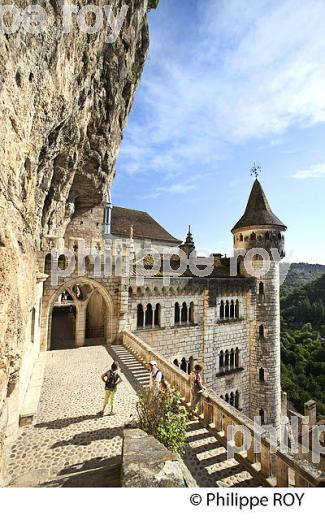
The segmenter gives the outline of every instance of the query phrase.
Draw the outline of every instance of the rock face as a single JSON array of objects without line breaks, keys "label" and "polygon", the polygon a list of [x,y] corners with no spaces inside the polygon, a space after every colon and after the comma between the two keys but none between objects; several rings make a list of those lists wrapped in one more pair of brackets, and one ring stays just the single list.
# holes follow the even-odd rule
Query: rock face
[{"label": "rock face", "polygon": [[126,429],[124,432],[124,439],[122,461],[122,487],[195,487],[196,483],[178,455],[172,453],[165,448],[158,440],[139,429]]},{"label": "rock face", "polygon": [[[48,17],[46,30],[38,35],[27,33],[22,30],[12,34],[0,34],[0,112],[1,116],[0,139],[0,403],[0,429],[3,433],[10,418],[7,400],[13,399],[19,385],[21,361],[29,331],[30,315],[37,294],[37,253],[44,235],[62,236],[73,215],[77,215],[99,203],[113,179],[115,162],[127,118],[142,71],[148,48],[147,0],[110,0],[109,4],[115,17],[124,5],[128,5],[127,13],[115,43],[106,43],[112,32],[105,16],[102,30],[94,34],[82,32],[75,21],[71,25],[70,33],[64,34],[62,17],[64,0],[51,0],[43,3]],[[101,8],[109,2],[102,0],[92,0],[92,4]],[[28,3],[24,0],[15,0],[17,8],[25,8]],[[85,2],[74,1],[81,8]],[[3,440],[0,435],[0,453]]]}]

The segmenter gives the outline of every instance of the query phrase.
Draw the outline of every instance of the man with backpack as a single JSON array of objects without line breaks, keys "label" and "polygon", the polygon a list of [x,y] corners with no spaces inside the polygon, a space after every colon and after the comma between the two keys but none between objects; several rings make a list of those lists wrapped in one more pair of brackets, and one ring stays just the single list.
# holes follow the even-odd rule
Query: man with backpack
[{"label": "man with backpack", "polygon": [[150,376],[150,387],[154,392],[158,394],[160,389],[160,385],[161,383],[164,379],[164,377],[161,371],[158,367],[156,361],[153,360],[149,362]]},{"label": "man with backpack", "polygon": [[105,395],[103,405],[103,410],[98,413],[103,417],[106,406],[110,405],[111,408],[110,415],[113,415],[113,407],[117,389],[117,385],[121,383],[122,380],[118,372],[118,367],[117,363],[113,362],[111,369],[104,373],[101,378],[105,384]]},{"label": "man with backpack", "polygon": [[191,375],[191,389],[192,395],[191,408],[191,412],[190,421],[195,419],[196,410],[201,401],[202,395],[205,389],[202,382],[202,377],[203,367],[198,364],[194,366],[194,371]]}]

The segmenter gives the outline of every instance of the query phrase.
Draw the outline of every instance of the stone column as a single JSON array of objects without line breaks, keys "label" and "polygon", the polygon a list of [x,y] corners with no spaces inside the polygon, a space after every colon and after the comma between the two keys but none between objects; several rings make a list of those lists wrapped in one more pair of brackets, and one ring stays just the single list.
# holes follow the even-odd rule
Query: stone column
[{"label": "stone column", "polygon": [[87,303],[89,302],[85,301],[87,302],[80,302],[76,307],[76,317],[75,340],[75,345],[76,347],[80,347],[84,346],[85,342],[86,324],[86,315]]}]

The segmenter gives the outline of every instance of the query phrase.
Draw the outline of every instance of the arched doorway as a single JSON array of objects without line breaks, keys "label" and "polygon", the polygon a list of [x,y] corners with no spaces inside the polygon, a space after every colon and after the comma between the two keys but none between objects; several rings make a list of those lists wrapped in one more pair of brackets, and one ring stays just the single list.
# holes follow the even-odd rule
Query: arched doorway
[{"label": "arched doorway", "polygon": [[117,332],[117,321],[115,317],[114,305],[110,296],[104,288],[98,283],[84,277],[80,277],[62,286],[56,290],[49,302],[47,309],[44,309],[43,319],[46,319],[46,327],[47,335],[42,335],[42,350],[61,349],[95,344],[110,343],[113,341]]},{"label": "arched doorway", "polygon": [[89,343],[97,342],[99,341],[104,342],[105,338],[105,325],[107,317],[107,312],[106,305],[103,298],[101,294],[96,290],[90,297],[87,305],[86,314],[86,342]]},{"label": "arched doorway", "polygon": [[76,306],[71,302],[53,306],[52,317],[51,345],[50,350],[56,350],[64,348],[70,348],[75,346],[76,313]]}]

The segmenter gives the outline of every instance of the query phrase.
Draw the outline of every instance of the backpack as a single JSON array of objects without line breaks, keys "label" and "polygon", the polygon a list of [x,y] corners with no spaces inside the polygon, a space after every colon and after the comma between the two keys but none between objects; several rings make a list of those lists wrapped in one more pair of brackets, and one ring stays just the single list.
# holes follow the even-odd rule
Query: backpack
[{"label": "backpack", "polygon": [[159,368],[153,377],[155,381],[157,376],[160,372],[161,376],[161,381],[159,382],[163,382],[165,378],[164,379],[164,375],[163,373]]},{"label": "backpack", "polygon": [[199,380],[199,374],[196,374],[193,383],[194,390],[196,394],[199,394],[203,392],[203,388],[201,388],[202,383]]},{"label": "backpack", "polygon": [[111,369],[107,374],[107,379],[105,384],[105,388],[108,390],[115,390],[117,386],[117,382],[119,378],[119,376],[118,372],[113,372]]}]

